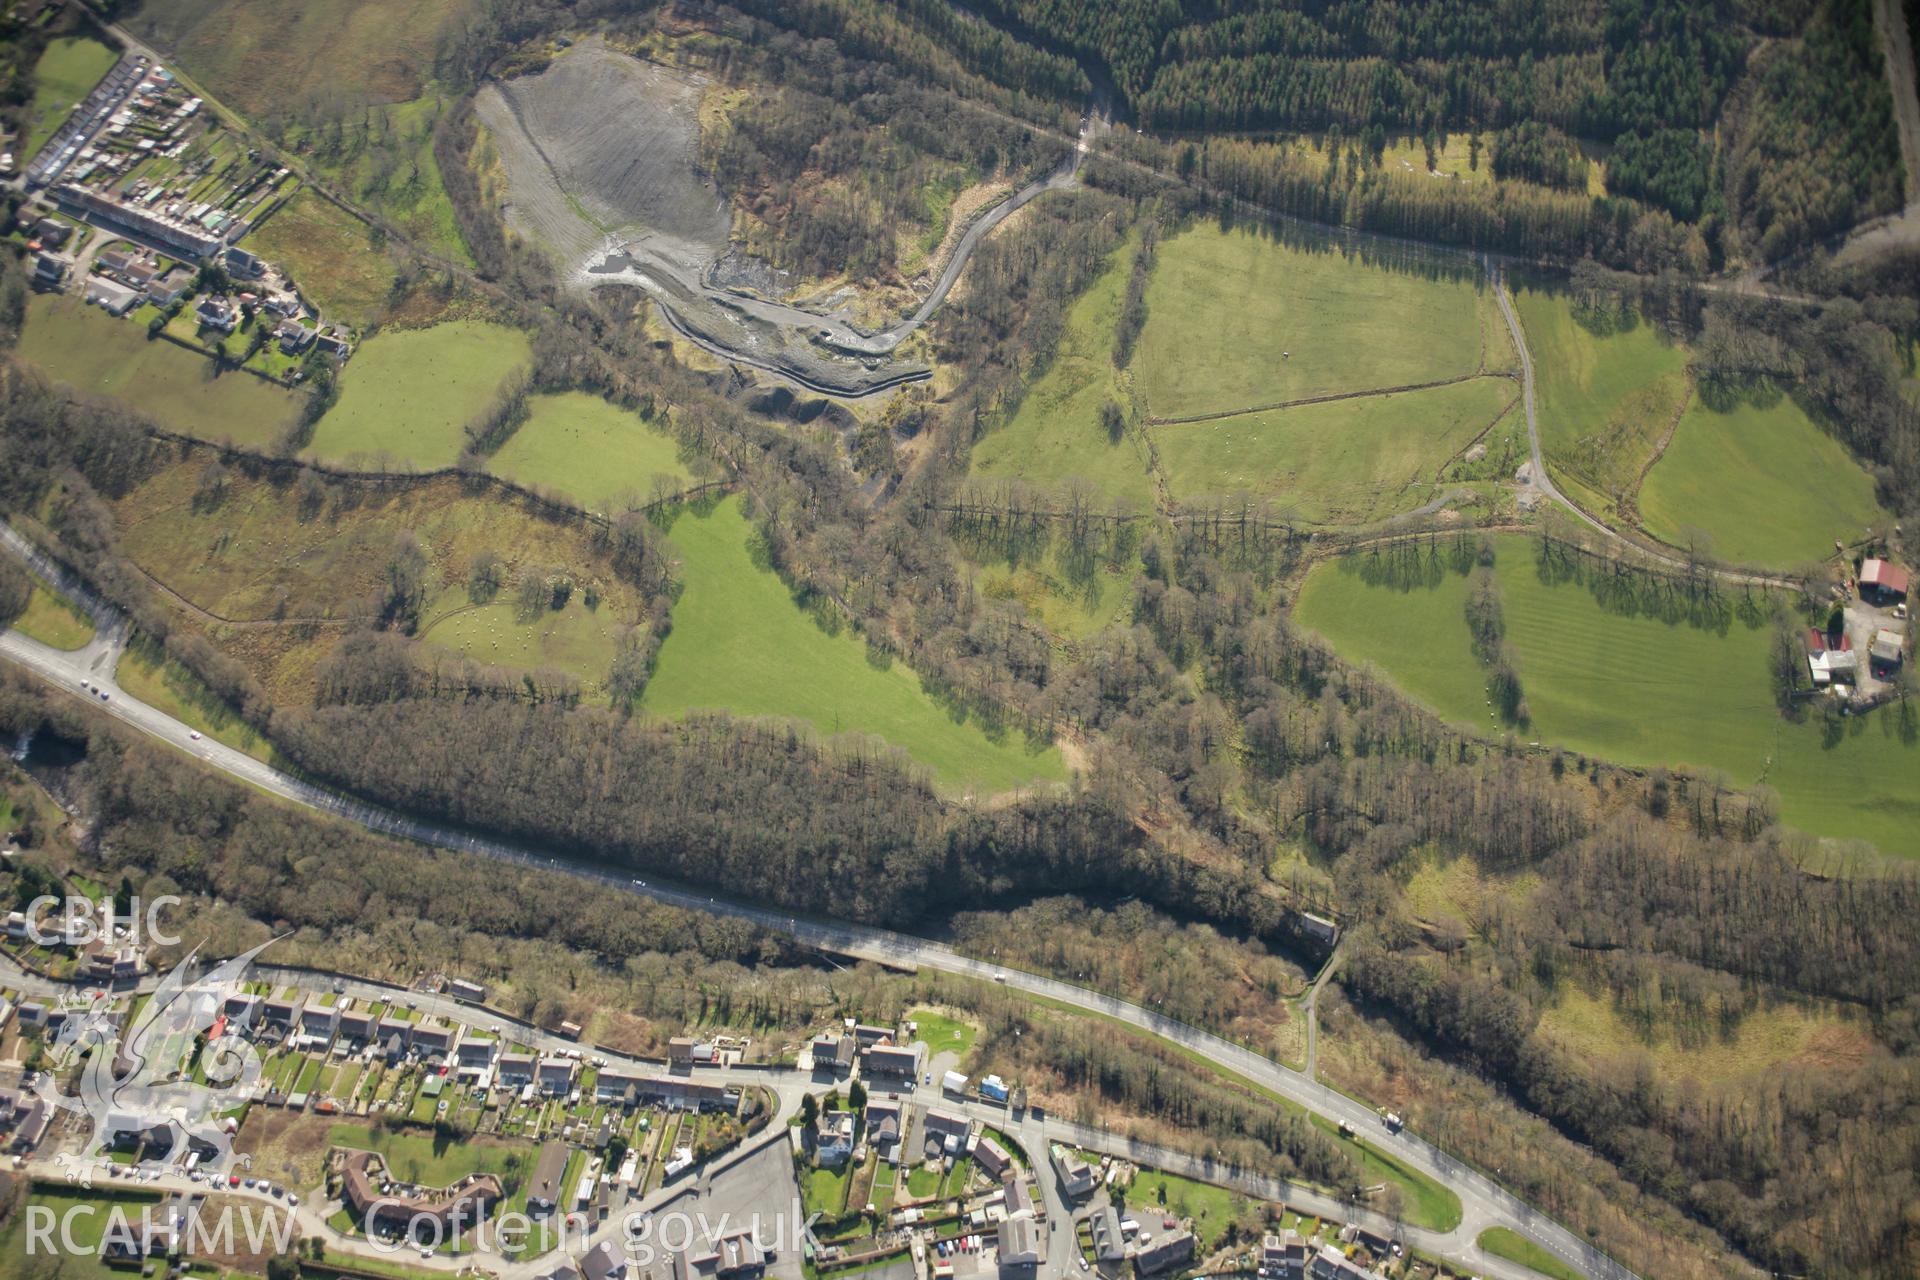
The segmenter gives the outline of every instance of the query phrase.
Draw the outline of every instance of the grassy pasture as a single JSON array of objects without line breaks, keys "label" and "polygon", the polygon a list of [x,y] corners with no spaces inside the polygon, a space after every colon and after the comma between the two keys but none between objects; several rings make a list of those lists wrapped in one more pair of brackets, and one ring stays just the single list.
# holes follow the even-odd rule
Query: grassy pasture
[{"label": "grassy pasture", "polygon": [[802,719],[826,737],[852,731],[876,735],[925,766],[944,790],[993,794],[1034,782],[1063,780],[1066,771],[1057,747],[1032,750],[1017,731],[995,737],[936,701],[905,664],[875,659],[854,634],[826,632],[794,599],[776,574],[758,564],[751,548],[752,531],[736,500],[729,498],[706,512],[682,512],[670,533],[681,554],[683,591],[643,699],[647,711],[672,718],[697,709],[724,709],[738,715]]},{"label": "grassy pasture", "polygon": [[979,477],[1013,477],[1039,487],[1056,488],[1075,476],[1088,481],[1108,500],[1123,499],[1144,510],[1152,505],[1153,487],[1139,446],[1129,437],[1113,440],[1100,422],[1101,407],[1111,399],[1125,405],[1128,399],[1111,366],[1112,339],[1130,269],[1131,247],[1116,252],[1108,268],[1069,309],[1058,351],[1042,375],[1032,383],[1012,420],[979,441],[972,453],[972,472]]},{"label": "grassy pasture", "polygon": [[1176,500],[1251,492],[1291,506],[1306,520],[1329,523],[1362,523],[1419,506],[1433,496],[1437,474],[1516,400],[1517,388],[1509,379],[1488,377],[1424,390],[1338,401],[1220,419],[1151,427],[1158,454]]},{"label": "grassy pasture", "polygon": [[106,46],[89,38],[61,37],[48,42],[34,68],[34,93],[26,115],[26,144],[15,158],[22,170],[67,120],[71,112],[115,65],[118,56]]},{"label": "grassy pasture", "polygon": [[373,246],[363,225],[310,190],[302,190],[294,195],[246,239],[245,247],[283,267],[328,320],[339,320],[357,328],[369,324],[383,313],[396,276],[387,255]]},{"label": "grassy pasture", "polygon": [[[1764,781],[1779,792],[1784,823],[1821,836],[1868,840],[1890,855],[1920,857],[1920,739],[1904,729],[1898,708],[1825,726],[1816,716],[1798,724],[1781,719],[1774,707],[1766,669],[1771,627],[1732,617],[1722,631],[1606,608],[1580,583],[1545,581],[1536,566],[1535,544],[1522,537],[1495,538],[1507,637],[1533,716],[1531,737],[1604,759],[1637,766],[1671,765],[1723,771],[1736,786]],[[1297,599],[1295,618],[1324,636],[1350,661],[1370,663],[1449,721],[1491,732],[1484,670],[1473,657],[1464,615],[1468,579],[1438,566],[1414,584],[1368,572],[1369,555],[1326,562],[1312,570]]]},{"label": "grassy pasture", "polygon": [[286,391],[244,372],[231,371],[214,378],[212,362],[163,340],[148,340],[142,326],[84,305],[77,297],[37,294],[31,298],[17,353],[53,380],[68,384],[78,391],[120,399],[169,429],[216,441],[226,439],[248,447],[267,448],[274,444],[298,416],[302,393]]},{"label": "grassy pasture", "polygon": [[417,97],[431,68],[439,36],[448,22],[468,8],[467,0],[418,0],[399,6],[376,0],[315,0],[296,6],[261,5],[250,0],[149,0],[127,19],[134,32],[174,58],[216,96],[255,118],[283,117],[323,103],[396,103]]},{"label": "grassy pasture", "polygon": [[485,664],[531,669],[551,668],[575,675],[588,695],[598,691],[610,670],[617,650],[617,635],[627,621],[604,603],[590,609],[575,591],[560,610],[544,609],[533,615],[522,613],[510,589],[485,605],[472,605],[465,588],[452,588],[429,605],[419,634],[421,638]]},{"label": "grassy pasture", "polygon": [[649,497],[655,475],[669,475],[676,491],[689,487],[694,478],[681,457],[677,441],[636,414],[583,391],[529,397],[529,418],[490,459],[489,467],[495,474],[525,484],[564,494],[590,509],[609,510],[625,495],[642,502]]},{"label": "grassy pasture", "polygon": [[93,638],[95,629],[89,617],[64,597],[35,582],[31,589],[26,610],[11,624],[13,628],[33,639],[58,650],[73,651],[85,647]]},{"label": "grassy pasture", "polygon": [[1554,475],[1572,479],[1576,498],[1599,514],[1616,515],[1620,495],[1632,493],[1642,470],[1688,396],[1685,350],[1665,340],[1649,324],[1615,317],[1605,323],[1583,324],[1567,294],[1515,281],[1514,302],[1536,372],[1536,407],[1542,450]]},{"label": "grassy pasture", "polygon": [[[36,1184],[26,1201],[53,1213],[54,1233],[49,1241],[40,1241],[29,1251],[29,1215],[24,1209],[12,1215],[0,1238],[0,1272],[13,1276],[26,1276],[48,1271],[66,1280],[122,1280],[127,1273],[104,1263],[99,1252],[109,1230],[122,1237],[138,1232],[146,1213],[157,1211],[161,1199],[158,1193],[146,1194],[104,1190],[90,1194]],[[71,1253],[63,1247],[67,1239],[76,1247]],[[244,1232],[236,1229],[236,1238],[244,1239]]]},{"label": "grassy pasture", "polygon": [[1131,366],[1153,416],[1170,417],[1228,411],[1325,394],[1405,385],[1470,374],[1482,365],[1481,309],[1492,304],[1478,279],[1423,275],[1366,263],[1332,243],[1312,248],[1276,241],[1249,230],[1226,231],[1203,222],[1160,243],[1146,293],[1147,319]]},{"label": "grassy pasture", "polygon": [[1404,885],[1403,900],[1419,920],[1451,919],[1466,924],[1482,914],[1486,902],[1497,901],[1515,909],[1522,907],[1541,882],[1537,873],[1527,871],[1512,875],[1497,875],[1484,872],[1472,858],[1463,856],[1446,859],[1434,855],[1421,863]]},{"label": "grassy pasture", "polygon": [[364,342],[341,374],[339,400],[318,423],[307,456],[338,462],[387,454],[404,466],[425,470],[452,464],[466,445],[465,428],[489,407],[510,374],[530,361],[530,340],[520,331],[486,322],[459,320],[417,330],[387,330]]},{"label": "grassy pasture", "polygon": [[1695,401],[1684,414],[1672,443],[1646,476],[1638,498],[1646,530],[1670,542],[1684,543],[1691,528],[1706,533],[1715,556],[1738,564],[1790,568],[1831,554],[1835,539],[1853,540],[1866,525],[1886,519],[1874,496],[1874,481],[1839,441],[1819,429],[1791,399],[1783,395],[1769,405],[1744,402],[1723,413]]}]

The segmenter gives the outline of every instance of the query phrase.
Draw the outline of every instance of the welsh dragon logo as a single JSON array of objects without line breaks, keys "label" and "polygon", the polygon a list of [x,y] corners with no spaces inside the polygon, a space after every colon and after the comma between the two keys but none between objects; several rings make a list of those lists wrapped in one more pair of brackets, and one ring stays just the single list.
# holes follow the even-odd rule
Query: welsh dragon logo
[{"label": "welsh dragon logo", "polygon": [[[195,1045],[220,1021],[227,998],[238,993],[253,960],[270,940],[199,975],[197,946],[166,974],[123,1034],[107,1011],[106,997],[63,999],[68,1016],[50,1051],[54,1069],[43,1072],[34,1089],[50,1106],[89,1118],[93,1131],[79,1153],[57,1156],[69,1179],[90,1186],[93,1174],[108,1166],[107,1152],[121,1142],[166,1130],[171,1140],[169,1159],[182,1160],[189,1149],[201,1152],[200,1167],[223,1172],[231,1163],[250,1164],[249,1156],[235,1156],[221,1116],[249,1098],[263,1071],[259,1054],[246,1039],[229,1031],[207,1040],[194,1058]],[[62,1092],[55,1080],[83,1058],[76,1094]]]}]

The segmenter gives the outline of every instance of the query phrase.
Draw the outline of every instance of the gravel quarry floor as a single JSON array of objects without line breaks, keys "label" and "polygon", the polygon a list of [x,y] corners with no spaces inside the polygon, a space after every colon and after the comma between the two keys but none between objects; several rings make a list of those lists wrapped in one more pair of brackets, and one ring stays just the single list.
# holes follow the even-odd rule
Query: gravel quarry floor
[{"label": "gravel quarry floor", "polygon": [[931,375],[924,362],[897,358],[894,351],[940,306],[977,243],[1013,211],[1047,191],[1068,188],[1077,181],[1078,152],[1056,172],[983,211],[967,227],[928,296],[912,314],[876,334],[855,327],[841,314],[820,314],[716,282],[752,276],[729,250],[730,214],[725,200],[699,168],[698,110],[704,79],[622,54],[594,39],[565,52],[539,74],[486,85],[475,100],[480,118],[493,137],[508,179],[507,222],[517,233],[549,252],[576,289],[633,286],[649,292],[678,333],[725,359],[763,369],[810,390],[849,398],[869,395]]}]

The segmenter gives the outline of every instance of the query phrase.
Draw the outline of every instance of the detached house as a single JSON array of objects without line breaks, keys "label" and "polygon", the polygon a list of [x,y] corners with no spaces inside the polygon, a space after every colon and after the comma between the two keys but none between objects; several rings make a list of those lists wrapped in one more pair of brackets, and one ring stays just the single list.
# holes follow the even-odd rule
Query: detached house
[{"label": "detached house", "polygon": [[239,311],[229,298],[216,296],[209,296],[202,299],[194,310],[195,321],[201,326],[223,333],[232,333],[239,323]]},{"label": "detached house", "polygon": [[855,1124],[853,1113],[845,1111],[828,1111],[820,1114],[816,1120],[815,1151],[817,1165],[826,1168],[837,1168],[846,1163],[853,1151]]}]

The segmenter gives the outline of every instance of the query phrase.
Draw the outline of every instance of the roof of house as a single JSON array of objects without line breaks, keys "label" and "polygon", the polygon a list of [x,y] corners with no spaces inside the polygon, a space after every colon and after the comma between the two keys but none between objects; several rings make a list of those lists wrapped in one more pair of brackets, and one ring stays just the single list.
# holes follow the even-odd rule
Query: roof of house
[{"label": "roof of house", "polygon": [[1909,590],[1910,580],[1908,571],[1884,559],[1868,558],[1862,562],[1859,578],[1862,585],[1875,587],[1894,594],[1904,594]]},{"label": "roof of house", "polygon": [[604,1241],[582,1257],[581,1268],[586,1280],[606,1280],[626,1273],[627,1260],[624,1254],[613,1246],[612,1241]]},{"label": "roof of house", "polygon": [[1010,1154],[990,1137],[983,1136],[977,1144],[974,1153],[975,1159],[990,1176],[997,1177],[1011,1164]]},{"label": "roof of house", "polygon": [[88,281],[86,289],[87,301],[105,302],[111,305],[123,305],[135,300],[140,296],[138,292],[116,281],[100,277],[96,277]]},{"label": "roof of house", "polygon": [[869,1071],[911,1074],[917,1071],[920,1059],[917,1047],[876,1047],[868,1051],[867,1066]]},{"label": "roof of house", "polygon": [[1040,1260],[1038,1228],[1033,1216],[1029,1213],[1009,1215],[999,1224],[998,1235],[999,1259],[1002,1266],[1036,1266]]},{"label": "roof of house", "polygon": [[924,1128],[927,1132],[945,1135],[952,1135],[964,1138],[971,1130],[971,1123],[968,1118],[930,1109],[925,1115]]},{"label": "roof of house", "polygon": [[1137,1272],[1148,1273],[1163,1270],[1179,1264],[1192,1256],[1194,1248],[1194,1238],[1190,1232],[1181,1231],[1162,1236],[1135,1254],[1134,1261]]}]

